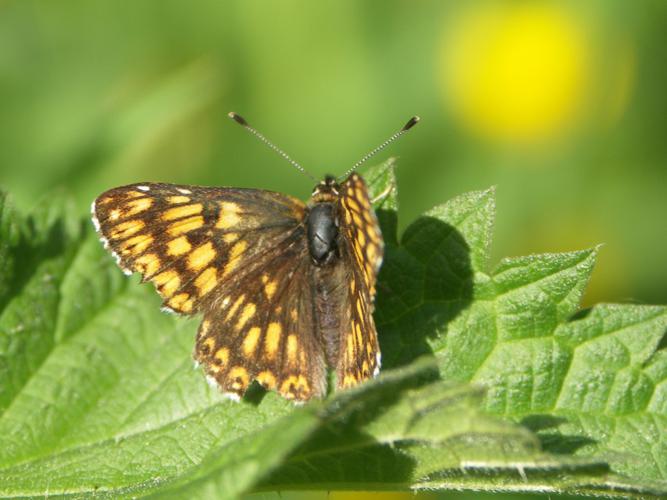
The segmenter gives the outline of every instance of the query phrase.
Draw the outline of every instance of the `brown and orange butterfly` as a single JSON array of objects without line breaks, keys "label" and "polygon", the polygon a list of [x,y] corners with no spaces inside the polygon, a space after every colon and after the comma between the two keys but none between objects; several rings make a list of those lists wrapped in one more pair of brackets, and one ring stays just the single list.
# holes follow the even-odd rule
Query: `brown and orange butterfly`
[{"label": "brown and orange butterfly", "polygon": [[[335,369],[337,389],[351,387],[379,373],[380,351],[372,314],[376,279],[383,258],[383,241],[364,180],[355,172],[340,183],[330,176],[316,186],[307,205],[288,195],[258,189],[200,187],[145,182],[111,189],[98,197],[92,205],[92,218],[105,246],[113,253],[124,273],[140,272],[144,281],[151,281],[163,299],[164,310],[186,315],[202,314],[193,358],[204,367],[208,379],[232,399],[239,400],[253,380],[291,400],[304,401],[327,393],[327,366]],[[299,166],[235,114],[229,115],[291,162]],[[404,128],[361,160],[354,168],[418,122],[414,117]]]}]

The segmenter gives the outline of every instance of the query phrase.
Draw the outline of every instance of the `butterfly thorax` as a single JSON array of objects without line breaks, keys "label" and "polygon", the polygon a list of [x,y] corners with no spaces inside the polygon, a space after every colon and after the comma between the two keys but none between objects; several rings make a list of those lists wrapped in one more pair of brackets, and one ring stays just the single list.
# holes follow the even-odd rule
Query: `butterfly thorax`
[{"label": "butterfly thorax", "polygon": [[323,266],[333,263],[339,255],[338,245],[337,241],[339,234],[337,211],[337,202],[339,194],[339,187],[334,177],[328,176],[314,188],[306,221],[308,244],[310,255],[314,263],[318,266]]}]

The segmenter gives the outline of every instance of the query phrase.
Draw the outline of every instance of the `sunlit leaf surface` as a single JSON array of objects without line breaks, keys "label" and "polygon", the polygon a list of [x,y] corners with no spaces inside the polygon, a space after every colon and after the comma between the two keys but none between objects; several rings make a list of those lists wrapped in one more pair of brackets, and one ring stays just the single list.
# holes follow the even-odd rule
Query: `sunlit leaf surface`
[{"label": "sunlit leaf surface", "polygon": [[465,194],[422,215],[398,238],[394,165],[392,161],[364,172],[374,193],[389,193],[377,207],[388,247],[379,285],[376,315],[384,361],[382,376],[366,385],[297,407],[255,386],[241,403],[232,403],[207,386],[199,369],[192,368],[191,353],[197,320],[183,320],[159,313],[159,300],[150,286],[125,278],[99,244],[89,223],[77,220],[65,201],[53,198],[26,217],[15,212],[5,197],[0,208],[0,495],[7,497],[128,497],[191,498],[234,497],[249,491],[354,489],[466,489],[502,491],[574,492],[618,496],[658,496],[667,492],[667,355],[660,348],[667,324],[665,307],[603,305],[578,313],[579,302],[593,267],[597,250],[506,259],[492,269],[487,262],[495,209],[493,190]]}]

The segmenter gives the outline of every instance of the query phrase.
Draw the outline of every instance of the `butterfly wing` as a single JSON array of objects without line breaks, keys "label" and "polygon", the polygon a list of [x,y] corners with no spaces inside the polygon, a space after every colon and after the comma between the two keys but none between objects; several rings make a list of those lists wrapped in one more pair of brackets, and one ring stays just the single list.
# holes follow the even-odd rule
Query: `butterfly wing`
[{"label": "butterfly wing", "polygon": [[337,367],[337,383],[339,388],[351,387],[378,374],[380,366],[380,352],[375,325],[372,314],[377,275],[382,262],[384,246],[378,222],[372,207],[367,188],[362,178],[354,172],[340,187],[339,205],[340,227],[343,237],[342,259],[347,268],[347,292],[342,309],[344,319],[341,323]]},{"label": "butterfly wing", "polygon": [[203,312],[204,318],[199,328],[194,356],[203,365],[209,377],[226,392],[235,397],[241,396],[253,379],[289,398],[304,400],[324,393],[326,382],[323,354],[314,335],[313,298],[304,225],[305,206],[300,200],[277,193],[253,189],[211,188],[150,183],[115,188],[104,193],[93,203],[93,219],[105,244],[114,254],[125,273],[140,272],[144,281],[153,281],[168,310],[184,314]]},{"label": "butterfly wing", "polygon": [[144,281],[153,282],[167,309],[184,314],[192,314],[204,309],[211,297],[233,287],[235,282],[249,270],[249,266],[261,264],[264,253],[277,246],[302,223],[305,206],[301,201],[278,193],[249,189],[215,188],[148,183],[115,188],[104,193],[93,203],[93,219],[104,243],[112,251],[124,273],[140,272]]},{"label": "butterfly wing", "polygon": [[266,265],[247,274],[230,295],[220,298],[220,305],[210,309],[205,315],[197,336],[195,358],[204,365],[210,380],[235,400],[245,392],[250,382],[255,379],[267,389],[275,390],[285,398],[303,401],[315,396],[323,396],[326,390],[326,370],[323,350],[315,334],[314,299],[315,290],[310,271],[311,264],[303,234],[295,234],[277,248]]}]

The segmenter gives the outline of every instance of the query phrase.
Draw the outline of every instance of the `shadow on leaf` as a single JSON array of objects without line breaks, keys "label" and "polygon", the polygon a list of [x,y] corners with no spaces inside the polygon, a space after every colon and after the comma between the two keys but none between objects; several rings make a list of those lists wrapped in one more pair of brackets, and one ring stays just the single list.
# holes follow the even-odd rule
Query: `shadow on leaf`
[{"label": "shadow on leaf", "polygon": [[[383,368],[389,368],[404,365],[425,354],[433,354],[429,340],[446,336],[447,325],[453,320],[471,303],[473,295],[473,275],[468,244],[457,229],[437,218],[425,216],[419,218],[406,229],[399,246],[387,236],[384,263],[379,276],[375,315],[383,357]],[[391,235],[395,227],[395,212],[380,210],[378,214],[384,235]]]},{"label": "shadow on leaf", "polygon": [[372,484],[410,484],[416,464],[416,460],[392,445],[380,443],[371,436],[351,427],[331,426],[319,431],[309,439],[306,445],[296,450],[284,463],[259,485],[259,490],[273,490],[288,489],[305,484],[314,489],[336,489],[345,488],[355,484],[363,485]]},{"label": "shadow on leaf", "polygon": [[[40,222],[36,221],[34,217],[30,217],[24,222],[25,226],[18,236],[15,246],[11,253],[14,260],[9,275],[4,277],[8,284],[7,288],[11,291],[11,296],[17,296],[22,294],[24,289],[37,272],[40,265],[52,259],[63,257],[73,249],[67,247],[71,244],[72,237],[68,232],[62,219],[55,220],[48,228],[40,227]],[[4,309],[11,297],[0,297],[0,310]]]},{"label": "shadow on leaf", "polygon": [[[393,483],[410,484],[416,465],[415,460],[390,443],[381,442],[366,429],[398,404],[412,391],[437,379],[438,374],[434,365],[427,360],[423,360],[406,369],[384,374],[378,379],[355,389],[334,394],[317,413],[323,424],[309,439],[295,449],[283,464],[262,481],[259,489],[264,490],[288,489],[300,484],[307,484],[317,488],[347,487],[351,484]],[[411,422],[410,417],[417,419],[424,413],[413,409],[414,415],[409,415],[411,406],[404,401],[408,414],[396,418],[405,418],[403,431],[407,430]]]},{"label": "shadow on leaf", "polygon": [[592,444],[596,444],[595,440],[583,436],[569,435],[563,435],[558,431],[558,427],[563,424],[567,423],[567,419],[562,417],[558,417],[551,415],[536,415],[527,416],[521,420],[520,424],[526,427],[535,433],[540,440],[544,450],[551,453],[562,455],[572,455],[580,448]]}]

